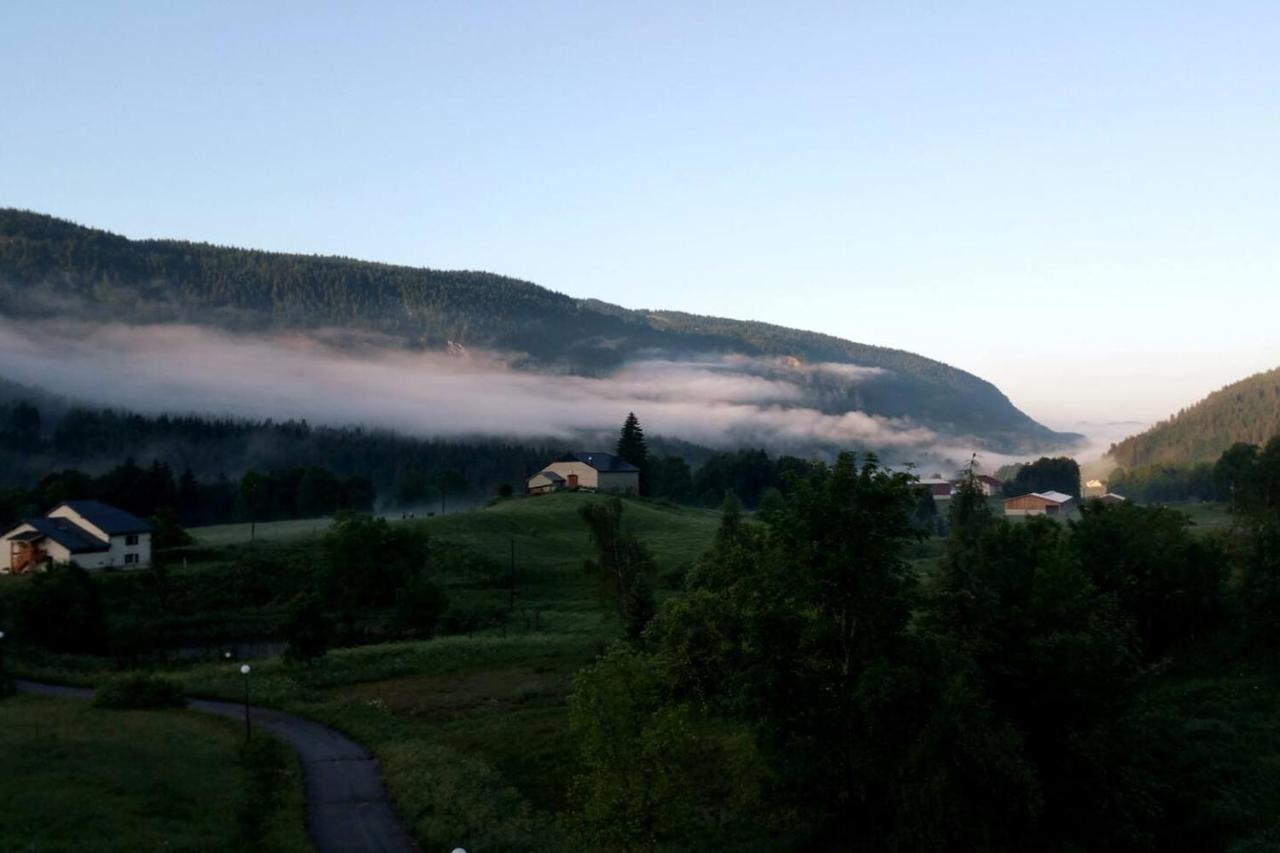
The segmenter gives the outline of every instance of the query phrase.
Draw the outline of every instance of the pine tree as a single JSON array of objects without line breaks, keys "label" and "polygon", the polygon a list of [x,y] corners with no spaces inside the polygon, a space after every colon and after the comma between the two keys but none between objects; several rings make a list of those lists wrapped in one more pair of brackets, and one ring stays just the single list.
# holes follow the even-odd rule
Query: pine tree
[{"label": "pine tree", "polygon": [[621,430],[615,450],[615,455],[639,468],[639,488],[641,496],[649,494],[648,453],[643,430],[634,412],[630,412],[627,417]]},{"label": "pine tree", "polygon": [[647,448],[643,431],[635,414],[633,412],[628,414],[620,433],[615,452],[617,456],[643,470],[648,460]]}]

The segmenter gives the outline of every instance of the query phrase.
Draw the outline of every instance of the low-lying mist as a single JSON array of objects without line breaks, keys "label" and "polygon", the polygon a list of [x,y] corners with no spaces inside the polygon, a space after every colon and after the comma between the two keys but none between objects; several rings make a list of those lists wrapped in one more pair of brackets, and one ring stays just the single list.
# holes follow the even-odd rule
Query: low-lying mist
[{"label": "low-lying mist", "polygon": [[[814,405],[813,382],[873,382],[881,370],[844,364],[803,364],[787,359],[724,356],[683,358],[655,357],[630,362],[605,378],[536,373],[510,368],[503,353],[456,350],[449,353],[410,351],[376,338],[323,333],[262,336],[236,335],[190,325],[98,325],[63,321],[17,322],[0,319],[0,376],[92,403],[148,412],[188,412],[276,419],[301,418],[323,424],[377,426],[415,435],[567,438],[615,430],[629,410],[638,412],[648,432],[716,447],[759,446],[788,452],[823,446],[881,450],[897,458],[942,463],[965,459],[976,441],[942,435],[908,420],[880,417],[857,411],[826,413]],[[1004,461],[996,454],[983,454],[989,466]]]}]

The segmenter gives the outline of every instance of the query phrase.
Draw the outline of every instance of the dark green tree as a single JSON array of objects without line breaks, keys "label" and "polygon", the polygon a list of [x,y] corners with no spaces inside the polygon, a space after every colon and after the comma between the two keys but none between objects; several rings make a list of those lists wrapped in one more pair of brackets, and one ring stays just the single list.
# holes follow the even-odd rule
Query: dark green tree
[{"label": "dark green tree", "polygon": [[640,494],[647,496],[650,492],[649,456],[643,430],[634,412],[630,412],[626,418],[614,450],[617,456],[635,466],[640,472]]}]

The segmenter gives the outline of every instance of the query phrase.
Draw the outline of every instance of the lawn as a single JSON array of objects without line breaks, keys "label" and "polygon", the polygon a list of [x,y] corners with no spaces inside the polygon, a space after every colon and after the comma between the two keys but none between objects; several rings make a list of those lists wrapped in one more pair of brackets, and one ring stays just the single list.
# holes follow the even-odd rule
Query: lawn
[{"label": "lawn", "polygon": [[[0,701],[0,850],[65,851],[231,850],[245,847],[238,830],[245,778],[240,762],[241,730],[231,722],[186,711],[111,711],[91,708],[87,701],[19,696]],[[300,772],[293,766],[282,803],[272,814],[259,850],[309,851],[304,824]]]}]

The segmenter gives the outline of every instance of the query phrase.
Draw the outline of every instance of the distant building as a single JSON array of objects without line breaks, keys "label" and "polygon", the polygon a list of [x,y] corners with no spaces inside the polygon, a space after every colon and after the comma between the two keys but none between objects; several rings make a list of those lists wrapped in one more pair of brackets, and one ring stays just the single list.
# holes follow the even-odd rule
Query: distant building
[{"label": "distant building", "polygon": [[1010,498],[1004,501],[1004,511],[1006,516],[1020,516],[1039,515],[1058,516],[1065,515],[1074,509],[1074,499],[1069,495],[1054,490],[1042,493],[1032,493]]},{"label": "distant building", "polygon": [[1003,491],[1003,482],[994,477],[984,474],[979,474],[975,478],[983,494],[989,497],[1001,495]]},{"label": "distant building", "polygon": [[1113,505],[1119,504],[1127,502],[1126,497],[1108,492],[1093,498],[1104,504]]},{"label": "distant building", "polygon": [[562,490],[585,490],[616,494],[639,494],[639,468],[613,454],[602,452],[577,452],[567,454],[546,467],[529,479],[527,487],[528,494],[541,494]]},{"label": "distant building", "polygon": [[566,480],[554,471],[544,470],[530,478],[527,485],[527,493],[532,494],[542,494],[559,490],[566,487]]},{"label": "distant building", "polygon": [[919,485],[928,489],[933,497],[937,500],[949,500],[953,493],[955,486],[954,482],[950,480],[935,476],[931,478],[923,478],[918,481]]},{"label": "distant building", "polygon": [[112,568],[141,568],[151,564],[151,528],[148,523],[127,512],[97,501],[86,500],[61,503],[41,517],[27,519],[0,535],[0,574],[20,574],[46,567],[51,563],[71,563],[88,570]]}]

